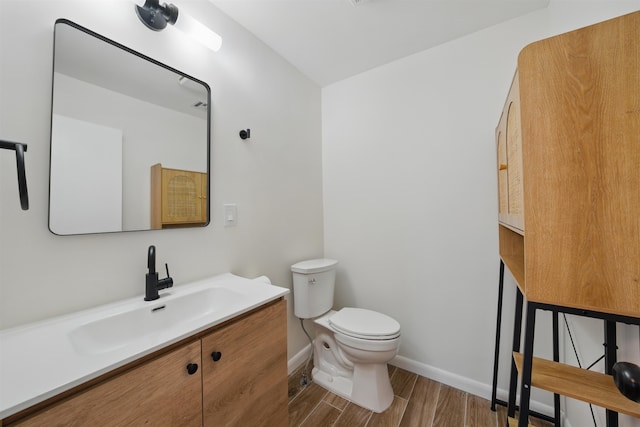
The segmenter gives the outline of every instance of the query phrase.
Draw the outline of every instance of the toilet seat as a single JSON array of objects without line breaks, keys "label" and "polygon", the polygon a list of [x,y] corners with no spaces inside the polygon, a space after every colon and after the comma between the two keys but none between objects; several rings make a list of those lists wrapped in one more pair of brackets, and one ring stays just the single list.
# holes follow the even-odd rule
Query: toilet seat
[{"label": "toilet seat", "polygon": [[400,324],[394,319],[384,314],[375,311],[359,308],[346,307],[332,315],[329,319],[329,323],[334,330],[347,336],[361,340],[394,340],[400,336]]}]

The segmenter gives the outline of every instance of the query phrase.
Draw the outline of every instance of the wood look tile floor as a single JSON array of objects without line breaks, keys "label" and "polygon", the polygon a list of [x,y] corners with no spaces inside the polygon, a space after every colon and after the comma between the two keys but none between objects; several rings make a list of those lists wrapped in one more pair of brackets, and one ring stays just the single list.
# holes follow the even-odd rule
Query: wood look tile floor
[{"label": "wood look tile floor", "polygon": [[[312,382],[305,387],[299,386],[302,368],[289,377],[289,427],[296,427],[481,427],[501,427],[506,425],[506,408],[499,406],[496,412],[491,411],[489,401],[396,367],[389,366],[390,377],[395,396],[390,408],[382,413],[374,413],[349,402]],[[533,427],[552,427],[550,423],[532,418],[530,422]]]}]

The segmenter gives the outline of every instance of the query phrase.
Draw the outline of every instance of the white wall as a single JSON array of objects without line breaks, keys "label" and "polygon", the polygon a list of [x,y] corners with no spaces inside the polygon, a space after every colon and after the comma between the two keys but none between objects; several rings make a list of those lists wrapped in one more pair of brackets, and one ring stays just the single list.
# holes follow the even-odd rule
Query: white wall
[{"label": "white wall", "polygon": [[[528,43],[638,9],[638,2],[552,2],[549,7],[322,88],[323,170],[325,230],[325,256],[341,261],[337,277],[337,306],[354,305],[382,311],[398,319],[402,326],[402,342],[397,362],[410,369],[489,398],[490,392],[496,311],[498,268],[496,167],[494,133],[516,65],[517,53]],[[500,386],[503,398],[507,383],[513,312],[514,284],[509,276],[506,285]],[[543,314],[539,316],[536,353],[550,358],[550,319]],[[580,417],[589,411],[581,402],[570,410],[574,426],[591,425]],[[602,324],[587,326],[582,332],[602,344]],[[552,401],[548,393],[535,392],[536,407],[545,410]]]},{"label": "white wall", "polygon": [[49,227],[51,231],[62,235],[95,232],[110,232],[123,231],[122,224],[123,161],[122,148],[123,137],[122,130],[53,113],[51,139],[55,141],[55,149],[51,149]]},{"label": "white wall", "polygon": [[[249,278],[267,274],[275,284],[291,286],[290,264],[305,258],[323,255],[321,167],[320,89],[206,0],[180,2],[180,7],[220,33],[225,43],[217,54],[200,47],[170,28],[160,34],[149,30],[138,20],[130,1],[69,1],[1,0],[0,11],[0,138],[27,143],[26,166],[31,209],[20,211],[14,155],[0,152],[0,327],[5,328],[96,305],[143,294],[147,247],[152,244],[157,246],[158,265],[168,262],[176,286],[205,276],[229,271]],[[47,228],[53,36],[54,21],[62,16],[208,83],[212,89],[212,222],[207,228],[61,237],[51,234]],[[238,203],[239,218],[237,227],[223,228],[222,218],[223,203]],[[289,345],[294,354],[307,342],[295,320],[289,327]],[[251,139],[244,143],[238,136],[238,130],[251,127]]]}]

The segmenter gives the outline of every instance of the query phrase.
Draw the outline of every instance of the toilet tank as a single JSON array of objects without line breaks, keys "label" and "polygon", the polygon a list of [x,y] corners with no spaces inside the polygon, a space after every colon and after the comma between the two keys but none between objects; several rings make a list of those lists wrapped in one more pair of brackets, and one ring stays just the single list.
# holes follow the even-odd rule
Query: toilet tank
[{"label": "toilet tank", "polygon": [[335,269],[338,261],[330,259],[314,259],[297,263],[291,266],[291,270],[293,274],[294,313],[296,317],[304,319],[317,317],[325,313],[331,309],[333,305],[335,282]]}]

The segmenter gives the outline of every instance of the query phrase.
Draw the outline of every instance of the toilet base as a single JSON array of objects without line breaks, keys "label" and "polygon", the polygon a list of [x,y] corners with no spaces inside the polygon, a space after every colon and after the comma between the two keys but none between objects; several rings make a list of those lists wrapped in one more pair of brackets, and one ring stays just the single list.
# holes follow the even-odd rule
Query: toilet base
[{"label": "toilet base", "polygon": [[[378,413],[382,412],[389,408],[393,400],[394,396],[389,377],[386,363],[382,364],[355,364],[353,375],[354,380],[339,376],[333,376],[314,367],[312,374],[313,381],[324,388],[360,406]],[[354,381],[357,386],[354,389]]]},{"label": "toilet base", "polygon": [[352,382],[350,379],[342,377],[336,377],[321,371],[315,366],[312,371],[312,379],[315,383],[339,396],[348,400],[351,400],[352,388]]}]

